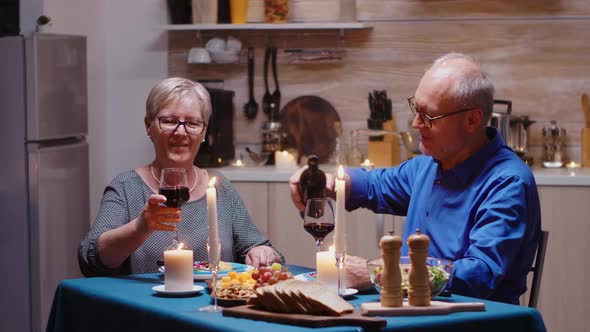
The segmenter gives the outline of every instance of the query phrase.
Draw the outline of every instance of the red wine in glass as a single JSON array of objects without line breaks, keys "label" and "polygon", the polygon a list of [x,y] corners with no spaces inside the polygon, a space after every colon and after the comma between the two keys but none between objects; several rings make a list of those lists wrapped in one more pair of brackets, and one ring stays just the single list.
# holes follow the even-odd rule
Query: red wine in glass
[{"label": "red wine in glass", "polygon": [[318,241],[323,242],[324,238],[331,232],[334,230],[335,226],[334,224],[326,223],[309,223],[304,225],[304,229],[313,236],[316,241]]},{"label": "red wine in glass", "polygon": [[309,198],[306,204],[306,208],[304,214],[304,229],[314,237],[318,251],[320,251],[324,238],[331,232],[334,230],[335,226],[334,212],[332,200],[329,198]]},{"label": "red wine in glass", "polygon": [[179,208],[183,204],[189,200],[190,195],[188,187],[170,187],[166,188],[159,188],[159,194],[164,195],[166,198],[165,206],[172,207]]},{"label": "red wine in glass", "polygon": [[[190,192],[188,188],[188,182],[186,169],[181,168],[164,168],[161,172],[161,176],[159,186],[159,193],[166,197],[165,205],[169,207],[180,208],[182,204],[188,201],[190,197]],[[175,246],[179,243],[178,234],[178,228],[173,241],[173,246]]]}]

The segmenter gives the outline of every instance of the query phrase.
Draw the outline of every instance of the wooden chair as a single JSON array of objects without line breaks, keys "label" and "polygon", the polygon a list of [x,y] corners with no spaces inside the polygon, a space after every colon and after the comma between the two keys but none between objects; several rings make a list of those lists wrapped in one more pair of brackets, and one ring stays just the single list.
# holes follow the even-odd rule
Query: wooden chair
[{"label": "wooden chair", "polygon": [[535,262],[533,266],[530,271],[533,273],[533,277],[530,291],[528,307],[536,308],[543,270],[546,251],[548,238],[548,231],[541,230],[541,234],[538,245],[536,255]]}]

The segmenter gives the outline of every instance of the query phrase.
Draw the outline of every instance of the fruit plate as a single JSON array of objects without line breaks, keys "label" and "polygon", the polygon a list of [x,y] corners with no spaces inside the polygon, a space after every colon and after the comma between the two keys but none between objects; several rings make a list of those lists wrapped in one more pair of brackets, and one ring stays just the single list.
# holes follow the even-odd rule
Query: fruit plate
[{"label": "fruit plate", "polygon": [[[226,269],[218,271],[218,277],[222,277],[227,275],[231,271],[239,272],[243,272],[248,271],[253,269],[253,267],[249,265],[238,263],[231,263],[231,269]],[[209,270],[201,269],[194,269],[193,274],[194,280],[208,280],[212,278],[212,274]],[[161,266],[158,270],[163,273],[165,272],[165,267]],[[194,264],[199,264],[199,261]]]}]

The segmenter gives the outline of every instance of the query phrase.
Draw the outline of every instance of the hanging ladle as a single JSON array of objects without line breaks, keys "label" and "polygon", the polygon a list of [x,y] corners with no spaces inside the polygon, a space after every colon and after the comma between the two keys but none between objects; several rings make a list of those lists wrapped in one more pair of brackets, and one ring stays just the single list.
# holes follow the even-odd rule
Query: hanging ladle
[{"label": "hanging ladle", "polygon": [[249,98],[248,102],[244,106],[244,112],[247,119],[252,120],[256,117],[258,110],[258,105],[255,100],[253,91],[254,67],[254,51],[251,46],[248,50],[248,78],[249,94]]},{"label": "hanging ladle", "polygon": [[277,48],[272,48],[272,66],[273,76],[275,84],[275,90],[271,97],[271,119],[277,119],[279,114],[281,99],[281,94],[278,81],[276,64],[277,58]]},{"label": "hanging ladle", "polygon": [[265,49],[264,68],[264,73],[263,71],[264,78],[265,92],[262,99],[262,109],[264,113],[270,116],[271,114],[271,99],[272,99],[268,86],[268,71],[269,59],[271,56],[271,51],[270,47]]}]

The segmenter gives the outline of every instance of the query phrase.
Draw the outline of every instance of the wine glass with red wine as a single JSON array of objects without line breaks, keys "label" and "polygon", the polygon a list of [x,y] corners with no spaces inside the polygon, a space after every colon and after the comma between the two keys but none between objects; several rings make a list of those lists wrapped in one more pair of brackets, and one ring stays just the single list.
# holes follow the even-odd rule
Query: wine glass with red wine
[{"label": "wine glass with red wine", "polygon": [[324,238],[335,229],[335,221],[333,203],[330,198],[311,198],[307,200],[304,216],[304,229],[314,237],[317,247],[317,251],[320,251]]},{"label": "wine glass with red wine", "polygon": [[[189,200],[190,194],[188,186],[187,173],[185,169],[181,168],[164,168],[161,173],[161,177],[159,187],[159,194],[160,194],[166,197],[165,206],[179,208]],[[178,235],[178,231],[177,229],[173,245],[179,243]]]}]

